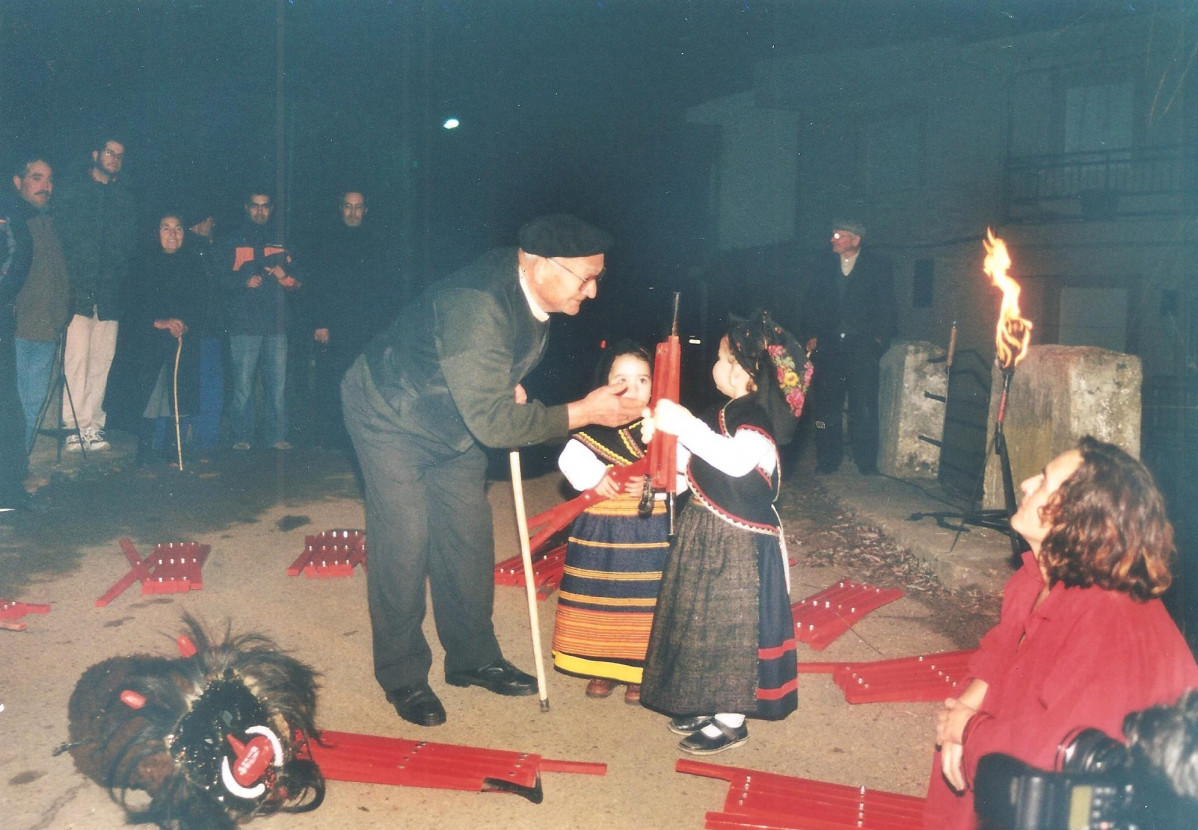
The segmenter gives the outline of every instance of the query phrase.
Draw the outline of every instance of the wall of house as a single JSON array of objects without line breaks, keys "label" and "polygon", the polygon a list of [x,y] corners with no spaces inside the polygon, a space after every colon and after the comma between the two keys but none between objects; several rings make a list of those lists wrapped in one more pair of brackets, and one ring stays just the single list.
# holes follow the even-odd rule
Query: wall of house
[{"label": "wall of house", "polygon": [[[1007,241],[1013,260],[1012,275],[1024,282],[1023,313],[1037,324],[1032,342],[1085,339],[1084,301],[1125,303],[1104,317],[1126,316],[1125,347],[1142,358],[1144,377],[1175,374],[1184,363],[1194,286],[1198,281],[1198,226],[1193,215],[1121,217],[1103,221],[1049,215],[1006,224],[1005,165],[1011,154],[1063,153],[1067,133],[1078,126],[1064,116],[1069,87],[1082,83],[1131,83],[1135,100],[1131,118],[1136,146],[1197,142],[1195,96],[1186,94],[1184,59],[1165,20],[1144,17],[1114,25],[1098,24],[981,43],[960,44],[942,39],[872,50],[772,58],[758,65],[753,95],[721,100],[692,111],[692,121],[723,124],[724,161],[718,190],[721,250],[790,242],[801,249],[826,249],[830,221],[835,215],[856,214],[870,227],[866,241],[894,258],[901,338],[946,345],[953,320],[958,322],[958,349],[974,349],[990,359],[999,295],[982,271],[983,239],[988,226]],[[931,262],[932,290],[927,308],[916,304],[914,274],[920,260]],[[1109,345],[1117,332],[1103,331],[1102,345]],[[793,143],[784,135],[793,122]]]},{"label": "wall of house", "polygon": [[716,201],[718,250],[729,250],[767,245],[775,241],[792,239],[795,231],[795,177],[799,154],[796,136],[797,114],[782,110],[761,108],[755,105],[752,93],[747,92],[712,101],[688,111],[688,123],[717,125],[722,131],[719,171],[711,189]]}]

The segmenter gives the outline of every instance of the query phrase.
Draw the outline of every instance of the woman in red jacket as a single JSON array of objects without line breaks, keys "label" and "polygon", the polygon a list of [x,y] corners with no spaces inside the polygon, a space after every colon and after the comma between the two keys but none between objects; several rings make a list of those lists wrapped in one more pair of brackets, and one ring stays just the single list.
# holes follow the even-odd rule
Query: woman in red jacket
[{"label": "woman in red jacket", "polygon": [[940,830],[971,830],[978,826],[973,807],[973,776],[982,755],[1001,752],[1048,771],[1056,767],[1058,750],[1080,729],[1095,728],[1119,737],[1124,715],[1159,703],[1173,704],[1185,690],[1198,686],[1198,669],[1189,648],[1158,597],[1170,586],[1174,541],[1162,498],[1145,466],[1117,447],[1087,437],[1022,484],[1024,498],[1010,523],[1031,545],[1021,568],[1005,586],[1001,622],[984,636],[957,697],[948,699],[937,717],[936,752],[923,826]]}]

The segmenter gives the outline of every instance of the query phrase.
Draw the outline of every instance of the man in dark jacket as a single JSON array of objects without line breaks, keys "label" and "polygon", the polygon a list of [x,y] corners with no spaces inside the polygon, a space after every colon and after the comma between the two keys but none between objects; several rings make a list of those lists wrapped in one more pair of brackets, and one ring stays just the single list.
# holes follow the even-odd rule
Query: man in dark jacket
[{"label": "man in dark jacket", "polygon": [[426,727],[445,722],[445,709],[427,682],[433,656],[423,634],[426,582],[430,585],[437,631],[445,651],[445,679],[451,686],[477,685],[503,696],[534,694],[537,682],[503,658],[492,622],[494,556],[491,511],[485,492],[487,459],[483,447],[508,448],[566,439],[570,429],[596,423],[617,427],[638,417],[641,407],[616,387],[603,387],[580,400],[554,407],[528,399],[520,381],[539,363],[547,342],[550,313],[577,314],[583,302],[596,296],[610,236],[574,217],[559,214],[531,221],[519,231],[519,248],[495,249],[423,293],[357,359],[341,382],[345,416],[366,486],[366,527],[370,548],[368,587],[376,678],[401,718]]},{"label": "man in dark jacket", "polygon": [[27,279],[16,300],[16,345],[18,391],[25,418],[25,444],[27,451],[32,449],[38,419],[47,400],[58,343],[71,315],[69,276],[62,245],[49,209],[53,190],[53,170],[43,158],[31,157],[19,164],[12,180],[20,198],[32,243],[32,261]]},{"label": "man in dark jacket", "polygon": [[810,279],[800,311],[802,322],[800,327],[814,366],[812,400],[818,473],[828,474],[839,468],[843,455],[842,419],[847,394],[849,430],[853,459],[862,475],[877,474],[878,430],[879,360],[897,329],[890,261],[861,246],[866,227],[858,220],[835,220],[831,239],[832,253]]},{"label": "man in dark jacket", "polygon": [[110,449],[103,432],[107,416],[103,407],[108,377],[116,347],[122,284],[126,281],[135,244],[135,204],[121,174],[125,152],[123,142],[108,137],[91,152],[91,164],[86,175],[61,189],[56,199],[58,228],[71,280],[73,315],[68,326],[64,357],[64,375],[71,395],[64,397],[62,419],[67,428],[77,430],[66,443],[67,451]]},{"label": "man in dark jacket", "polygon": [[247,194],[245,205],[246,218],[242,225],[222,242],[220,254],[224,267],[225,310],[229,334],[233,387],[230,417],[234,451],[249,450],[253,441],[255,415],[253,407],[254,380],[257,372],[261,372],[265,408],[263,428],[266,442],[277,450],[288,450],[285,394],[287,359],[287,335],[290,295],[301,287],[293,257],[283,243],[276,225],[272,220],[274,206],[270,195],[259,190]]},{"label": "man in dark jacket", "polygon": [[309,318],[316,347],[316,423],[318,439],[325,445],[347,443],[340,405],[340,383],[343,375],[368,342],[394,319],[400,307],[400,291],[391,251],[365,222],[368,209],[363,192],[351,190],[343,193],[340,200],[340,218],[326,235],[311,262],[308,294]]},{"label": "man in dark jacket", "polygon": [[24,419],[17,391],[14,337],[15,331],[14,300],[24,284],[32,259],[32,240],[25,224],[24,209],[15,195],[0,195],[0,521],[5,521],[10,513],[25,506],[28,500],[23,485],[27,457],[24,446]]}]

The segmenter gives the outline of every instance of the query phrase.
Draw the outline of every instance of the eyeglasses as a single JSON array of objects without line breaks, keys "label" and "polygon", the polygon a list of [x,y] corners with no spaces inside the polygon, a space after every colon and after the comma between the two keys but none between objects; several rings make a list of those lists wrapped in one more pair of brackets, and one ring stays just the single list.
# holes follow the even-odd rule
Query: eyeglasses
[{"label": "eyeglasses", "polygon": [[554,257],[548,257],[546,258],[579,280],[580,284],[580,288],[584,288],[588,283],[594,283],[598,285],[606,275],[606,269],[602,270],[594,276],[585,278],[581,276]]}]

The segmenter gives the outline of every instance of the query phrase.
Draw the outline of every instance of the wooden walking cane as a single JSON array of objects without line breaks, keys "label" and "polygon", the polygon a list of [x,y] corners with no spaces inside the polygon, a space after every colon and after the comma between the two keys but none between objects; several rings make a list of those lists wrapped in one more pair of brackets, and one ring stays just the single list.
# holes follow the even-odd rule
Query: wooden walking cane
[{"label": "wooden walking cane", "polygon": [[522,561],[525,577],[524,581],[529,612],[537,684],[541,712],[549,712],[549,706],[540,635],[536,593],[536,588],[532,578],[533,570],[528,525],[523,494],[520,454],[518,450],[513,449],[510,453],[510,468]]},{"label": "wooden walking cane", "polygon": [[183,342],[182,333],[177,339],[177,346],[174,364],[173,377],[173,399],[174,421],[178,466],[181,473],[184,469],[181,443],[180,420],[178,393],[178,374]]}]

